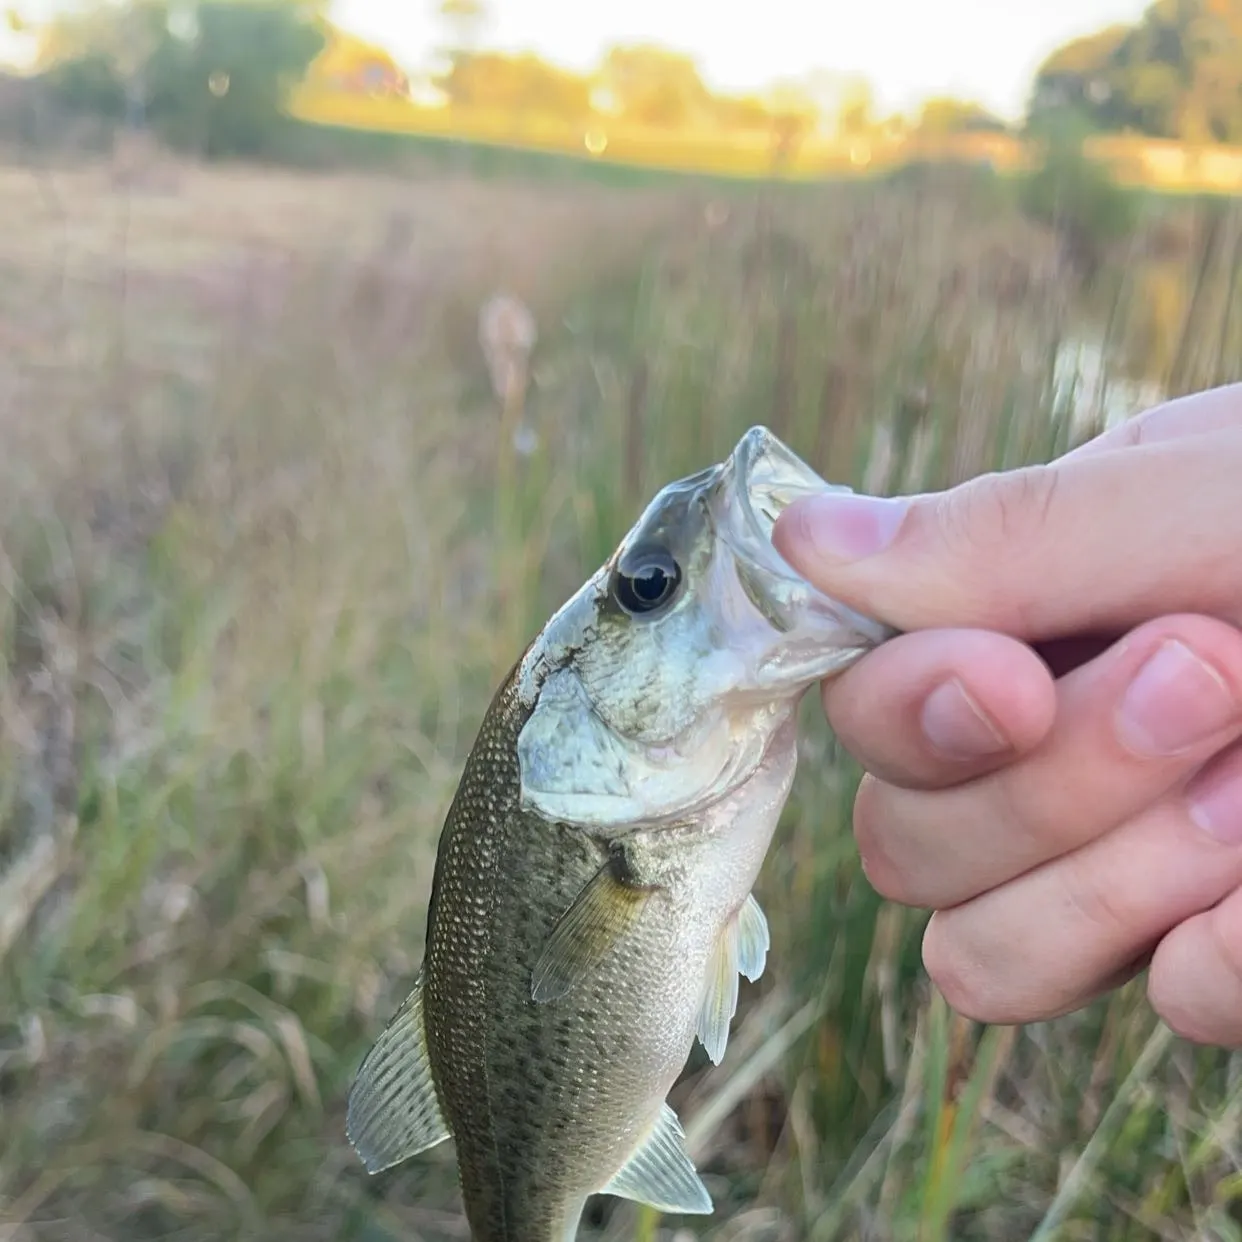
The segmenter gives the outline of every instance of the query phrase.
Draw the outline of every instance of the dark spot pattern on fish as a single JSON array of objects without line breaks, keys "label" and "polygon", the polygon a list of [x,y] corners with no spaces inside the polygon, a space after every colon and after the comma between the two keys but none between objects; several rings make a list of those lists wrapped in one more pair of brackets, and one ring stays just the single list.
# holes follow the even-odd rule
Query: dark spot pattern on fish
[{"label": "dark spot pattern on fish", "polygon": [[[471,1229],[477,1242],[544,1242],[565,1226],[559,1215],[581,1192],[573,1162],[586,1141],[599,1145],[601,1138],[581,1131],[650,1089],[640,1057],[637,1070],[627,1075],[636,1038],[629,1015],[641,1010],[645,995],[647,950],[641,925],[634,941],[621,944],[599,973],[564,1001],[538,1005],[530,997],[530,975],[558,921],[606,860],[606,848],[585,833],[520,811],[516,737],[525,718],[511,678],[498,692],[467,765],[446,822],[433,885],[425,976],[428,1040],[446,1117],[454,1136]],[[603,1139],[616,1148],[614,1167],[642,1137],[621,1127]]]},{"label": "dark spot pattern on fish", "polygon": [[[654,499],[610,561],[551,619],[496,692],[465,765],[437,852],[417,1013],[422,1029],[411,1060],[422,1066],[424,1116],[454,1138],[472,1242],[567,1242],[589,1195],[602,1190],[671,1211],[707,1212],[711,1201],[684,1149],[684,1132],[664,1101],[698,1035],[715,1061],[723,1057],[740,974],[757,979],[767,948],[767,926],[750,895],[788,792],[796,758],[792,709],[803,690],[891,634],[799,585],[767,542],[773,512],[824,485],[815,473],[761,428],[744,436],[729,461],[668,487]],[[628,553],[659,558],[679,584],[663,605],[636,603],[640,566]],[[602,839],[560,820],[596,825]],[[392,1142],[417,1142],[397,1125]],[[410,1101],[394,1092],[398,1119]],[[789,632],[803,645],[786,652]]]}]

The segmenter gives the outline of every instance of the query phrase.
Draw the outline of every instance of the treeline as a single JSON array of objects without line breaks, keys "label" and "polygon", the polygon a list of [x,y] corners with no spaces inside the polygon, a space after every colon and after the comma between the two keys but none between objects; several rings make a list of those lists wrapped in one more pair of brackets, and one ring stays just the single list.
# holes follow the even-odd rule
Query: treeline
[{"label": "treeline", "polygon": [[1105,132],[1127,132],[1194,143],[1242,143],[1242,0],[1154,0],[1136,24],[1118,24],[1059,48],[1038,70],[1031,95],[1028,122],[1036,126],[1061,119],[1075,120],[1085,128]]},{"label": "treeline", "polygon": [[[111,122],[138,120],[175,146],[192,145],[209,156],[270,151],[275,134],[283,134],[282,101],[325,47],[327,0],[124,0],[71,11],[39,31],[39,73],[33,86],[63,109]],[[916,118],[878,116],[867,84],[857,76],[820,74],[803,81],[776,84],[761,94],[734,97],[710,91],[692,58],[654,45],[612,48],[592,74],[577,74],[536,57],[452,45],[427,82],[452,109],[522,115],[550,115],[586,126],[594,119],[674,130],[763,131],[793,143],[815,126],[844,136],[1004,129],[1003,123],[975,103],[933,98]],[[394,63],[384,81],[409,86],[405,72]]]},{"label": "treeline", "polygon": [[617,119],[634,126],[676,130],[771,131],[775,125],[795,134],[815,127],[828,133],[849,136],[884,132],[894,136],[913,131],[960,132],[1005,129],[1004,123],[975,103],[946,98],[930,99],[914,118],[878,114],[868,84],[856,75],[814,74],[804,80],[778,83],[765,92],[742,96],[714,93],[703,80],[693,58],[654,45],[614,46],[591,74],[576,74],[531,55],[511,55],[495,52],[455,52],[446,71],[434,75],[431,82],[451,108],[555,116],[587,124],[596,119]]},{"label": "treeline", "polygon": [[[764,95],[740,98],[715,96],[703,82],[692,59],[653,47],[614,48],[591,76],[576,75],[535,58],[486,53],[459,55],[435,83],[453,106],[545,111],[585,118],[602,111],[641,124],[673,128],[768,128],[776,116],[796,127],[813,125],[835,133],[946,133],[1010,128],[978,104],[954,99],[930,99],[915,117],[881,116],[863,82],[824,75],[779,85]],[[1116,25],[1061,47],[1036,71],[1021,132],[1043,133],[1059,123],[1099,133],[1126,133],[1198,143],[1242,143],[1242,0],[1154,0],[1134,25]]]},{"label": "treeline", "polygon": [[[279,156],[296,126],[284,116],[283,103],[325,46],[327,0],[103,0],[47,23],[38,30],[40,70],[28,90],[58,110],[111,125],[138,124],[170,145],[212,157]],[[423,85],[433,87],[452,109],[510,115],[545,114],[583,125],[613,120],[670,130],[765,133],[792,145],[812,130],[846,139],[1006,129],[1005,125],[977,104],[953,99],[930,99],[916,117],[880,116],[864,81],[838,75],[812,75],[751,96],[725,96],[710,91],[692,58],[652,46],[614,47],[591,75],[576,74],[531,55],[506,55],[460,39]],[[1154,0],[1139,21],[1071,42],[1048,58],[1035,77],[1024,127],[1029,133],[1067,125],[1086,131],[1128,132],[1189,141],[1242,142],[1242,0]],[[441,0],[445,13],[482,12],[483,0]],[[406,90],[406,75],[393,64],[394,78]],[[0,112],[5,109],[5,84],[0,82]]]},{"label": "treeline", "polygon": [[290,125],[283,111],[287,92],[298,83],[325,43],[322,0],[127,0],[72,12],[43,27],[38,33],[40,72],[26,82],[29,99],[59,115],[79,115],[110,125],[126,124],[149,131],[170,146],[212,157],[271,157],[285,146]]}]

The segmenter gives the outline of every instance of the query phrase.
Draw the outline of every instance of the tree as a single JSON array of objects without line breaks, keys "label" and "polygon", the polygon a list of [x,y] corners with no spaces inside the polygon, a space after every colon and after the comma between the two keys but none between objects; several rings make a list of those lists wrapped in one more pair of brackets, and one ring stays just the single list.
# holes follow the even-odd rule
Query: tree
[{"label": "tree", "polygon": [[40,76],[41,84],[46,88],[47,98],[71,114],[88,115],[112,122],[121,121],[127,107],[125,85],[114,63],[103,53],[87,52],[79,56],[56,62]]},{"label": "tree", "polygon": [[762,98],[754,96],[717,95],[712,98],[711,105],[714,123],[722,130],[736,132],[769,133],[774,117]]},{"label": "tree", "polygon": [[713,113],[713,100],[692,58],[651,45],[613,47],[606,55],[597,79],[601,94],[607,98],[610,111],[638,124],[672,128],[679,128],[710,120]]},{"label": "tree", "polygon": [[938,136],[958,133],[981,132],[1004,132],[1007,128],[1004,122],[978,103],[949,97],[936,97],[926,101],[920,111],[916,127],[920,133]]},{"label": "tree", "polygon": [[766,102],[775,163],[779,167],[792,160],[807,138],[814,130],[820,119],[816,103],[803,84],[796,81],[778,82],[767,94]]},{"label": "tree", "polygon": [[1137,222],[1136,201],[1112,180],[1106,169],[1086,155],[1083,145],[1087,132],[1079,118],[1067,113],[1048,123],[1043,142],[1043,152],[1039,166],[1019,181],[1019,200],[1025,213],[1057,230],[1066,254],[1085,282],[1092,279],[1110,248],[1130,235]]},{"label": "tree", "polygon": [[1242,0],[1155,0],[1135,25],[1114,25],[1091,36],[1074,40],[1050,55],[1035,75],[1027,122],[1037,131],[1058,115],[1073,114],[1094,130],[1135,131],[1153,136],[1198,141],[1242,142]]},{"label": "tree", "polygon": [[119,76],[124,70],[130,43],[136,38],[145,45],[152,36],[159,37],[165,29],[168,17],[168,8],[164,0],[132,0],[124,5],[98,4],[62,11],[42,26],[38,38],[37,67],[46,70],[56,65],[96,56],[113,65]]},{"label": "tree", "polygon": [[165,0],[133,0],[125,5],[98,5],[62,13],[40,31],[37,60],[52,98],[71,111],[96,115],[111,121],[120,120],[128,111],[141,112],[146,100],[145,67],[167,36],[168,10]]},{"label": "tree", "polygon": [[854,139],[867,136],[873,132],[876,122],[874,94],[869,83],[860,78],[851,82],[842,93],[835,125],[840,136],[847,139]]},{"label": "tree", "polygon": [[502,112],[547,115],[578,120],[586,118],[591,110],[591,84],[585,77],[549,64],[533,54],[515,56],[483,52],[454,60],[447,71],[434,79],[453,107],[483,109]]},{"label": "tree", "polygon": [[138,84],[150,126],[171,144],[193,148],[210,157],[273,155],[287,129],[283,100],[324,44],[321,0],[130,0],[62,18],[48,30],[42,48],[45,78],[54,98],[71,109],[116,119],[133,102]]},{"label": "tree", "polygon": [[326,43],[316,6],[294,0],[198,0],[191,37],[165,37],[148,66],[153,120],[165,137],[177,145],[200,146],[207,158],[262,155],[275,149],[286,126],[284,99]]}]

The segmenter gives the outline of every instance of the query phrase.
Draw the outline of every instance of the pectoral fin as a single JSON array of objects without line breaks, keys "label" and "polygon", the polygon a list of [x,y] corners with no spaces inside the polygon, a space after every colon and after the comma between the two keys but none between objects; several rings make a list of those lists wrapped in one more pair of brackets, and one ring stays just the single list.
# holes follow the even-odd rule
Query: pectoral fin
[{"label": "pectoral fin", "polygon": [[712,1210],[711,1197],[696,1171],[685,1145],[685,1134],[674,1111],[664,1103],[654,1128],[647,1139],[635,1150],[621,1170],[599,1191],[653,1207],[663,1212],[693,1214],[709,1214]]},{"label": "pectoral fin", "polygon": [[752,893],[743,904],[735,918],[733,929],[738,971],[751,982],[755,982],[762,976],[766,963],[766,958],[770,945],[770,936],[766,917]]},{"label": "pectoral fin", "polygon": [[627,883],[619,872],[624,870],[624,860],[615,855],[605,863],[558,922],[532,973],[532,997],[536,1002],[544,1003],[561,998],[599,965],[614,946],[637,921],[654,889]]},{"label": "pectoral fin", "polygon": [[434,1086],[426,1043],[423,1010],[423,985],[421,974],[414,989],[389,1023],[364,1060],[349,1095],[345,1133],[370,1174],[377,1173],[449,1138],[451,1134],[442,1114]]},{"label": "pectoral fin", "polygon": [[754,897],[750,895],[722,932],[712,957],[698,1021],[698,1036],[712,1062],[718,1065],[723,1058],[729,1035],[729,1028],[737,1007],[739,973],[753,982],[762,975],[770,942],[767,920]]}]

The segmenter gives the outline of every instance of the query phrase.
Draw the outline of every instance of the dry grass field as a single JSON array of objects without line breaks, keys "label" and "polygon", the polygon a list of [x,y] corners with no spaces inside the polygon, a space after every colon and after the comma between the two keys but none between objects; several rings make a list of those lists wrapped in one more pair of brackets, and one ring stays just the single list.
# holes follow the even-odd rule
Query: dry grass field
[{"label": "dry grass field", "polygon": [[[751,423],[766,422],[833,478],[876,489],[936,487],[993,467],[1046,458],[1087,434],[1096,413],[1064,380],[1068,343],[1084,342],[1107,359],[1090,396],[1134,403],[1132,382],[1185,388],[1242,376],[1237,212],[1189,203],[1155,208],[1086,285],[1053,234],[1022,219],[1003,184],[939,176],[800,190],[420,176],[309,175],[157,163],[127,185],[111,166],[0,169],[0,962],[0,1237],[6,1242],[466,1240],[448,1146],[368,1180],[343,1138],[344,1097],[359,1060],[409,985],[420,958],[434,847],[456,778],[501,668],[616,541],[656,486],[719,458]],[[1075,1017],[1024,1029],[980,1029],[954,1019],[928,987],[917,959],[922,916],[881,904],[859,873],[848,824],[855,772],[808,704],[800,778],[760,884],[775,939],[767,975],[746,990],[725,1064],[713,1070],[697,1052],[674,1096],[718,1208],[712,1218],[672,1222],[602,1199],[589,1227],[602,1240],[710,1238],[726,1242],[1242,1239],[1242,1058],[1184,1047],[1154,1023],[1137,985]],[[539,325],[523,410],[500,409],[477,336],[479,306],[498,290],[522,297]],[[517,455],[510,434],[519,415],[536,448]]]}]

